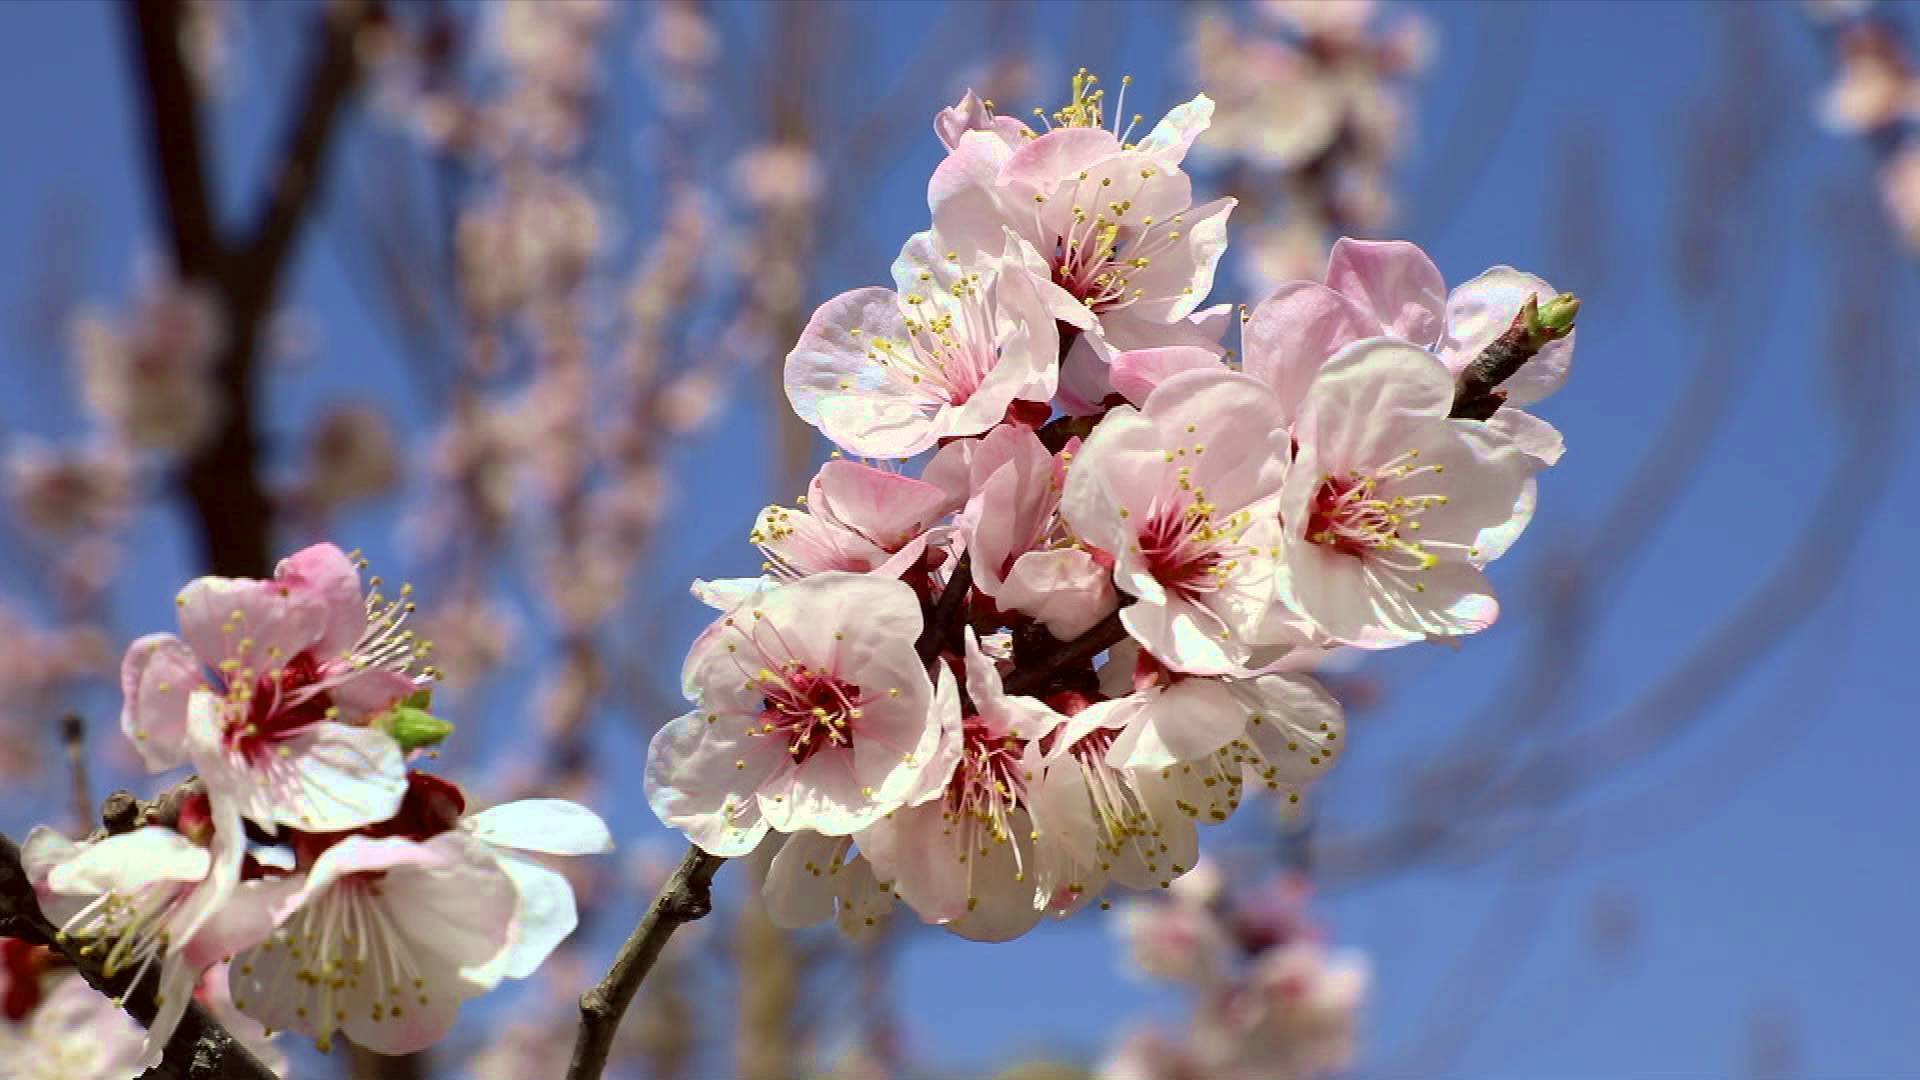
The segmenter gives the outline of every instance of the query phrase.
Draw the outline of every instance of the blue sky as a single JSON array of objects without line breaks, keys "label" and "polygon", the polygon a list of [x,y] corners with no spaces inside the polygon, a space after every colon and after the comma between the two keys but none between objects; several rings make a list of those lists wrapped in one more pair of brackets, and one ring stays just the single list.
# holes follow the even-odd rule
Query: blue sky
[{"label": "blue sky", "polygon": [[[1833,510],[1814,502],[1856,426],[1838,407],[1827,318],[1846,287],[1826,249],[1836,203],[1872,212],[1875,197],[1866,149],[1818,129],[1811,107],[1826,61],[1798,7],[1665,4],[1466,5],[1416,5],[1436,24],[1437,59],[1421,79],[1398,232],[1424,245],[1453,282],[1503,261],[1586,296],[1573,382],[1540,411],[1565,431],[1571,451],[1546,479],[1534,532],[1496,571],[1508,618],[1457,654],[1412,649],[1367,666],[1387,691],[1381,707],[1354,714],[1351,757],[1327,785],[1322,828],[1333,835],[1390,818],[1413,762],[1503,752],[1519,736],[1486,720],[1541,633],[1542,594],[1555,573],[1582,573],[1597,537],[1634,547],[1596,565],[1585,642],[1564,694],[1527,738],[1604,730],[1757,590],[1834,577],[1834,556],[1859,544],[1826,604],[1784,624],[1748,626],[1752,663],[1702,712],[1659,698],[1643,719],[1690,721],[1656,736],[1644,764],[1613,776],[1546,822],[1524,825],[1494,859],[1330,883],[1319,906],[1335,938],[1370,951],[1377,979],[1362,1075],[1565,1078],[1746,1076],[1759,1037],[1784,1040],[1807,1076],[1920,1077],[1912,972],[1920,969],[1912,899],[1920,889],[1910,777],[1920,742],[1911,672],[1912,542],[1920,530],[1911,418],[1899,418],[1882,469],[1850,467],[1872,486]],[[62,357],[23,333],[18,315],[49,267],[70,262],[80,296],[116,304],[128,294],[133,257],[154,241],[116,11],[99,2],[1,8],[0,309],[10,314],[0,419],[5,435],[71,433],[79,420]],[[921,1061],[966,1075],[1031,1054],[1089,1056],[1127,1019],[1178,1015],[1179,996],[1126,978],[1104,921],[1095,913],[995,948],[917,934],[897,974],[910,1047]],[[423,410],[356,284],[352,217],[336,202],[309,238],[290,295],[319,328],[317,358],[274,379],[273,434],[291,440],[318,399],[372,398],[406,422]],[[765,377],[738,388],[716,433],[684,453],[674,477],[685,497],[656,572],[676,649],[699,617],[676,583],[751,568],[744,531],[760,504],[789,497],[768,482]],[[1041,70],[1061,76],[1078,64],[1135,75],[1129,103],[1151,116],[1197,89],[1179,56],[1166,53],[1184,9],[1159,3],[1036,7]],[[1764,97],[1765,156],[1738,197],[1712,196],[1726,224],[1716,276],[1704,284],[1675,276],[1674,251],[1701,248],[1682,207],[1693,160],[1737,159],[1726,132],[1698,120],[1730,92]],[[859,262],[813,284],[817,297],[884,279],[893,243],[925,225],[920,189],[940,150],[929,133],[828,197],[861,200]],[[116,632],[127,638],[171,623],[169,597],[192,568],[187,536],[171,509],[142,511],[133,572],[115,597]],[[848,52],[877,59],[885,94],[916,95],[929,116],[959,85],[900,73],[933,23],[911,8],[860,8]],[[229,192],[248,190],[279,105],[275,77],[249,68],[218,128]],[[1915,365],[1916,262],[1895,260],[1883,275],[1895,336],[1855,360],[1877,374],[1871,394],[1911,402]],[[1725,415],[1700,468],[1635,471],[1652,438],[1676,412],[1706,421]],[[405,563],[385,506],[342,521],[340,542]],[[494,709],[462,728],[484,760],[514,747],[514,717]],[[765,33],[765,8],[723,6],[730,47],[751,57]],[[617,118],[643,114],[644,89],[617,44],[610,57]],[[625,793],[602,803],[625,837],[664,842],[640,801]],[[1623,535],[1611,525],[1678,476],[1674,513]],[[610,716],[603,745],[621,780],[637,774],[640,740]],[[17,835],[58,787],[0,796],[1,823]],[[1724,27],[1742,19],[1766,55],[1730,70]],[[258,39],[278,72],[301,43],[283,24]],[[984,63],[982,40],[961,9],[953,51]],[[1776,578],[1798,533],[1818,512],[1820,541]],[[539,659],[523,656],[500,684],[515,701]],[[1631,926],[1625,946],[1596,946],[1599,925]],[[0,570],[8,596],[32,595],[30,574]],[[1210,839],[1223,849],[1262,842],[1243,827]],[[1719,372],[1713,392],[1683,397],[1690,375]],[[643,228],[652,203],[639,191],[621,202]],[[616,160],[608,186],[623,193],[633,164]],[[818,101],[823,120],[859,101]],[[1579,743],[1597,755],[1621,742]]]}]

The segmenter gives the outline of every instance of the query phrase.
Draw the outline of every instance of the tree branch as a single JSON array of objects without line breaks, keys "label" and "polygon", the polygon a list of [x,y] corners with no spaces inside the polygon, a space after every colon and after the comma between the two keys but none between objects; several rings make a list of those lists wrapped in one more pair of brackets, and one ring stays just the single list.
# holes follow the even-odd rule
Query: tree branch
[{"label": "tree branch", "polygon": [[1450,417],[1485,421],[1492,417],[1506,400],[1506,394],[1496,389],[1548,345],[1570,335],[1581,303],[1571,294],[1561,294],[1542,303],[1536,295],[1528,298],[1506,331],[1486,346],[1459,376]]},{"label": "tree branch", "polygon": [[146,88],[148,147],[155,175],[159,214],[168,232],[175,268],[183,278],[210,281],[217,275],[223,254],[212,210],[216,204],[206,173],[199,121],[198,97],[181,50],[186,0],[137,0],[127,6],[132,44],[137,53]]},{"label": "tree branch", "polygon": [[[150,1025],[157,1012],[158,973],[136,982],[129,971],[106,977],[96,958],[85,953],[77,941],[63,940],[55,927],[40,910],[33,887],[21,863],[19,849],[11,839],[0,834],[0,935],[18,938],[59,951],[94,988],[117,1003],[142,1026]],[[142,1075],[142,1080],[274,1080],[274,1074],[197,1004],[192,1003],[165,1049],[160,1063]]]},{"label": "tree branch", "polygon": [[351,95],[364,71],[358,55],[363,32],[383,15],[378,6],[363,0],[338,0],[328,5],[323,16],[323,36],[307,68],[297,107],[244,249],[238,252],[236,288],[251,289],[265,303],[270,303],[302,226],[321,189],[325,158]]},{"label": "tree branch", "polygon": [[596,1080],[602,1075],[619,1023],[671,935],[682,925],[699,919],[711,912],[711,881],[724,860],[691,846],[681,864],[664,885],[615,958],[607,976],[580,998],[581,1023],[566,1080]]},{"label": "tree branch", "polygon": [[348,99],[362,72],[357,46],[361,33],[375,16],[375,5],[361,0],[336,0],[325,8],[322,35],[309,66],[256,221],[243,242],[229,242],[219,227],[199,121],[199,104],[182,47],[185,0],[134,0],[127,10],[144,83],[149,155],[174,264],[182,279],[208,289],[218,298],[224,334],[213,374],[218,425],[185,462],[180,481],[198,521],[205,564],[213,574],[266,577],[272,562],[272,504],[256,471],[259,442],[254,404],[259,344],[298,235],[317,194],[324,161]]},{"label": "tree branch", "polygon": [[1068,667],[1088,661],[1126,638],[1127,632],[1121,620],[1120,610],[1116,609],[1085,633],[1040,657],[1036,663],[1022,665],[1007,677],[1004,688],[1006,693],[1032,695],[1041,692],[1053,676]]},{"label": "tree branch", "polygon": [[967,597],[972,588],[972,574],[970,553],[962,554],[952,574],[927,618],[916,647],[923,664],[930,664],[951,644],[964,638],[961,622],[966,608]]}]

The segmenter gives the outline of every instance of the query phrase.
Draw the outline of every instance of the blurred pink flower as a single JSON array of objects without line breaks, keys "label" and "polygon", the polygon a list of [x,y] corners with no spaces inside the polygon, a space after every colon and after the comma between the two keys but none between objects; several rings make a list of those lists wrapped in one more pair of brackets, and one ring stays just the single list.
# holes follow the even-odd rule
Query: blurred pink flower
[{"label": "blurred pink flower", "polygon": [[123,525],[132,507],[134,477],[132,456],[112,441],[57,447],[23,438],[8,450],[5,463],[8,496],[21,520],[33,529],[52,535],[114,530]]},{"label": "blurred pink flower", "polygon": [[142,286],[132,318],[117,324],[99,311],[83,311],[75,318],[70,335],[85,402],[106,427],[135,448],[184,453],[194,448],[215,420],[217,412],[212,383],[215,356],[225,337],[223,318],[212,294],[198,285],[183,283],[164,273],[156,273]]}]

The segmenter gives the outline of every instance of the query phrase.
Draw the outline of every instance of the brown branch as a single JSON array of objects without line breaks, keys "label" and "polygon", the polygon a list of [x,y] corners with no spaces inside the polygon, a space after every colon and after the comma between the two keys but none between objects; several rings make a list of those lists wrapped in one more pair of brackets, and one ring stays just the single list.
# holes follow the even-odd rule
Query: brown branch
[{"label": "brown branch", "polygon": [[321,189],[325,160],[349,100],[364,71],[359,54],[364,32],[383,16],[377,5],[363,0],[338,0],[328,5],[323,16],[323,35],[305,73],[297,108],[244,250],[237,252],[237,288],[251,289],[263,305],[270,303],[298,236]]},{"label": "brown branch", "polygon": [[184,463],[180,483],[196,515],[206,567],[219,575],[264,577],[271,569],[273,505],[255,468],[259,440],[255,406],[258,349],[286,266],[317,193],[325,159],[346,103],[362,72],[357,46],[361,33],[375,17],[375,6],[356,0],[338,0],[325,9],[324,27],[258,215],[246,239],[230,243],[219,228],[191,74],[182,50],[185,0],[135,0],[127,9],[143,80],[149,152],[159,206],[176,270],[184,280],[211,290],[219,300],[224,334],[214,373],[218,425]]},{"label": "brown branch", "polygon": [[[59,951],[91,986],[111,999],[143,1026],[151,1024],[157,1013],[158,973],[152,972],[136,982],[131,971],[106,976],[96,957],[86,954],[78,941],[64,940],[41,911],[31,883],[21,863],[19,849],[11,839],[0,834],[0,935],[18,938]],[[275,1080],[272,1072],[197,1004],[191,1004],[165,1049],[161,1063],[143,1074],[142,1080]]]},{"label": "brown branch", "polygon": [[177,272],[186,279],[212,280],[224,256],[212,210],[216,203],[207,174],[200,130],[198,98],[182,49],[186,0],[137,0],[127,6],[133,45],[138,55],[146,87],[148,148],[155,173],[159,215],[167,229]]},{"label": "brown branch", "polygon": [[699,919],[711,912],[711,881],[724,860],[690,846],[684,860],[664,885],[617,955],[607,975],[580,998],[581,1023],[566,1080],[596,1080],[602,1075],[620,1020],[672,934],[682,925]]},{"label": "brown branch", "polygon": [[1459,375],[1450,416],[1484,421],[1492,417],[1505,401],[1507,395],[1496,388],[1515,374],[1547,345],[1566,338],[1571,332],[1580,303],[1568,293],[1547,300],[1544,308],[1537,296],[1529,297],[1506,330],[1484,348],[1478,357]]},{"label": "brown branch", "polygon": [[916,648],[923,664],[930,664],[943,652],[960,640],[963,634],[961,627],[968,595],[972,588],[972,571],[969,553],[962,555],[940,596],[928,615]]},{"label": "brown branch", "polygon": [[1117,609],[1085,633],[1038,658],[1034,664],[1024,664],[1006,679],[1004,688],[1006,693],[1031,695],[1042,691],[1054,675],[1071,666],[1088,661],[1126,638],[1127,632],[1121,620],[1121,613]]}]

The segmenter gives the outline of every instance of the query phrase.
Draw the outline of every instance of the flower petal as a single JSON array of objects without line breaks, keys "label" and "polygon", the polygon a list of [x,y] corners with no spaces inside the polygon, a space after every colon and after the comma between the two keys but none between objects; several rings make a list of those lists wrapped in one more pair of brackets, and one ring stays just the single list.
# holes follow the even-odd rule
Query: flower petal
[{"label": "flower petal", "polygon": [[1415,245],[1405,241],[1367,241],[1341,237],[1334,245],[1327,268],[1327,285],[1370,309],[1388,334],[1424,348],[1438,344],[1446,328],[1446,288],[1444,278],[1428,256]]},{"label": "flower petal", "polygon": [[140,638],[129,646],[120,672],[123,697],[121,727],[152,772],[168,771],[185,763],[187,703],[190,693],[205,683],[200,662],[182,639],[168,634],[154,634]]},{"label": "flower petal", "polygon": [[1380,334],[1380,324],[1371,312],[1338,291],[1313,281],[1288,282],[1254,309],[1242,330],[1244,370],[1272,387],[1282,407],[1275,425],[1290,427],[1309,388],[1327,361],[1347,344]]},{"label": "flower petal", "polygon": [[577,803],[556,799],[528,799],[495,806],[465,819],[464,825],[473,837],[494,846],[550,855],[606,854],[615,848],[608,826],[596,813]]}]

